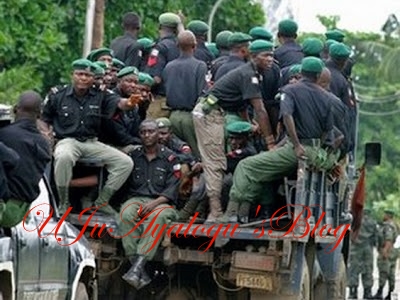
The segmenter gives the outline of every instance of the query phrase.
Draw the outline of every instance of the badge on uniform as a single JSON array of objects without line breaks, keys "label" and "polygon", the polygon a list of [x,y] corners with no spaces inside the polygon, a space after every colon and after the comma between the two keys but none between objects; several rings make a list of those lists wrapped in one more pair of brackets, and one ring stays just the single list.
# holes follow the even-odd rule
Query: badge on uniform
[{"label": "badge on uniform", "polygon": [[173,166],[173,173],[176,178],[181,178],[182,174],[181,173],[181,164],[177,164]]},{"label": "badge on uniform", "polygon": [[253,76],[251,80],[252,83],[255,84],[259,84],[259,81],[257,77]]},{"label": "badge on uniform", "polygon": [[158,60],[158,58],[159,50],[155,49],[153,49],[150,54],[150,55],[148,59],[147,66],[151,67],[157,64]]}]

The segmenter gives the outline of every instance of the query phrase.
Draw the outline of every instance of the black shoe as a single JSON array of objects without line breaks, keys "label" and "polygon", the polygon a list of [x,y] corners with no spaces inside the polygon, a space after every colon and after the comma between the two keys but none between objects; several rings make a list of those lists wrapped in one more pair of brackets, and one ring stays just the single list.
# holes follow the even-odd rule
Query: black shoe
[{"label": "black shoe", "polygon": [[357,299],[358,297],[357,292],[358,288],[356,287],[350,287],[349,299]]},{"label": "black shoe", "polygon": [[373,299],[377,299],[381,300],[382,298],[383,287],[382,289],[381,286],[378,290],[378,291],[373,297]]},{"label": "black shoe", "polygon": [[387,293],[389,294],[383,299],[387,300],[390,300],[391,298],[391,292]]},{"label": "black shoe", "polygon": [[363,300],[364,299],[374,299],[374,298],[371,293],[371,288],[364,288]]},{"label": "black shoe", "polygon": [[122,277],[123,279],[138,290],[149,284],[151,281],[150,277],[146,274],[145,268],[146,260],[144,256],[138,256],[137,259],[132,259],[131,264],[133,260],[133,264],[126,274],[125,273]]}]

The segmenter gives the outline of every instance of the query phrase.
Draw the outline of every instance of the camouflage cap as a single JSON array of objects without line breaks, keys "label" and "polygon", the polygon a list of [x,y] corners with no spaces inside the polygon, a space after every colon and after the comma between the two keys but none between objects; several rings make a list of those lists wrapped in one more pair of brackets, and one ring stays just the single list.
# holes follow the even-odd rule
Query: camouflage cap
[{"label": "camouflage cap", "polygon": [[132,66],[127,66],[129,67],[125,67],[118,72],[117,74],[117,78],[122,78],[129,75],[134,75],[139,76],[139,72],[137,68]]},{"label": "camouflage cap", "polygon": [[107,55],[113,57],[114,55],[112,50],[108,48],[100,48],[98,49],[92,50],[87,57],[87,59],[93,62],[98,60],[101,56]]},{"label": "camouflage cap", "polygon": [[225,30],[220,32],[216,35],[215,42],[217,47],[222,48],[228,48],[229,46],[229,37],[233,34],[231,31]]},{"label": "camouflage cap", "polygon": [[194,33],[192,34],[199,35],[204,35],[208,33],[209,27],[205,22],[198,20],[194,20],[188,23],[190,24],[187,25],[187,29]]},{"label": "camouflage cap", "polygon": [[324,47],[323,41],[317,38],[314,38],[310,37],[312,38],[307,38],[303,41],[302,46],[303,52],[305,56],[311,56],[320,57],[320,54]]},{"label": "camouflage cap", "polygon": [[253,38],[254,39],[259,39],[266,40],[272,42],[273,38],[273,36],[269,31],[264,28],[260,26],[256,26],[258,27],[253,27],[249,32],[249,33]]},{"label": "camouflage cap", "polygon": [[180,18],[177,14],[169,12],[167,12],[162,14],[161,14],[158,19],[160,25],[168,27],[175,28],[181,23],[181,19]]},{"label": "camouflage cap", "polygon": [[334,40],[338,42],[343,42],[345,35],[342,31],[337,29],[332,29],[334,30],[330,30],[325,33],[325,37],[328,39]]}]

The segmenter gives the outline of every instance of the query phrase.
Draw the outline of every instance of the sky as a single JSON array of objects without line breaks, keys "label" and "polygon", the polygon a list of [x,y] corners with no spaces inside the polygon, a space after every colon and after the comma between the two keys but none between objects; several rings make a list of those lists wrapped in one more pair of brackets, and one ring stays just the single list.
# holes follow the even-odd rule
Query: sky
[{"label": "sky", "polygon": [[374,32],[379,32],[390,14],[394,13],[400,22],[400,0],[313,0],[291,0],[293,11],[295,18],[299,25],[299,31],[306,32],[314,31],[317,32],[324,32],[324,28],[315,16],[319,14],[327,16],[330,15],[340,15],[340,20],[337,27],[351,31]]}]

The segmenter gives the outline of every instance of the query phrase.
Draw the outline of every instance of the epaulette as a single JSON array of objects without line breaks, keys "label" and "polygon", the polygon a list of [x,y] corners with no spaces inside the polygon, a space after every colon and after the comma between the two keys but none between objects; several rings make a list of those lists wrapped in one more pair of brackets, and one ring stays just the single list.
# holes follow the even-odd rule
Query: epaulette
[{"label": "epaulette", "polygon": [[46,96],[43,101],[43,103],[45,106],[50,99],[50,95],[51,96],[55,95],[65,90],[68,86],[69,85],[59,85],[51,88]]}]

